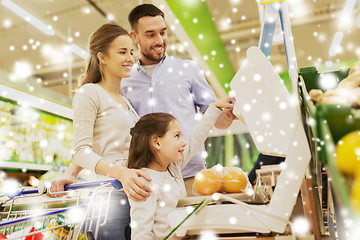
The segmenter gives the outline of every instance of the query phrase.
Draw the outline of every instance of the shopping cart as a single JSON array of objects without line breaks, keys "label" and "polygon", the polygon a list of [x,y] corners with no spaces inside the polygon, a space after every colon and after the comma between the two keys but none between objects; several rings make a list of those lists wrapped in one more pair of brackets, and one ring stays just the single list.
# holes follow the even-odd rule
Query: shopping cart
[{"label": "shopping cart", "polygon": [[[77,184],[65,185],[65,191],[55,193],[62,194],[66,193],[66,197],[58,198],[52,198],[48,196],[52,194],[47,188],[29,189],[23,189],[19,191],[13,196],[7,196],[7,199],[0,203],[0,239],[50,240],[81,239],[97,239],[98,232],[100,227],[106,225],[109,209],[109,200],[115,191],[122,191],[122,186],[120,182],[116,180],[110,181]],[[111,188],[105,194],[103,188]],[[82,190],[83,188],[88,190],[92,188],[91,192]]]}]

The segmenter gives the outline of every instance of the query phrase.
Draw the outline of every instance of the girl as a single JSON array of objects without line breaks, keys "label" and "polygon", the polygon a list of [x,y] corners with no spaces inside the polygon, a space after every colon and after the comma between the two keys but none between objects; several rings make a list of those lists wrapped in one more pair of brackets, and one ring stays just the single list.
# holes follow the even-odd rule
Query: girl
[{"label": "girl", "polygon": [[131,240],[162,239],[169,233],[171,229],[167,219],[168,214],[175,209],[178,199],[186,197],[186,192],[184,182],[181,175],[181,171],[203,143],[207,137],[208,133],[214,124],[221,111],[217,108],[226,108],[232,110],[234,99],[230,97],[225,97],[211,104],[203,116],[202,120],[195,126],[187,143],[182,138],[182,134],[180,124],[172,115],[165,113],[154,113],[143,116],[130,131],[132,138],[130,144],[128,163],[129,168],[141,169],[149,174],[152,179],[151,184],[152,192],[148,198],[144,201],[138,202],[129,200],[131,208],[130,212],[132,229]]}]

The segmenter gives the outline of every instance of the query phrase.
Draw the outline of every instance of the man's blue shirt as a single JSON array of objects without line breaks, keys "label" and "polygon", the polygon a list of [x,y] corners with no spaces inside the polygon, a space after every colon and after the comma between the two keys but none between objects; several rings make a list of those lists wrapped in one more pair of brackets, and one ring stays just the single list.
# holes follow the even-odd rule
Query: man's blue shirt
[{"label": "man's blue shirt", "polygon": [[[192,129],[196,123],[198,108],[203,114],[210,104],[216,100],[215,94],[208,84],[202,71],[193,61],[189,60],[179,59],[175,57],[169,57],[166,53],[164,57],[156,66],[151,76],[147,74],[145,70],[140,64],[139,58],[132,69],[130,78],[123,79],[121,85],[122,94],[128,99],[140,117],[148,113],[161,112],[171,113],[179,122],[182,128],[184,139],[187,139]],[[203,145],[202,147],[183,170],[182,174],[184,178],[193,177],[198,172],[205,168],[205,157],[201,154],[205,149]]]}]

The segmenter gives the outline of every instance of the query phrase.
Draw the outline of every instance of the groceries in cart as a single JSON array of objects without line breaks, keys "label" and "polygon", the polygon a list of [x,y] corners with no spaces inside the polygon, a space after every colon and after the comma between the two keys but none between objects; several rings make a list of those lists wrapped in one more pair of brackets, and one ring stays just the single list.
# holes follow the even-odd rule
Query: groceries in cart
[{"label": "groceries in cart", "polygon": [[60,214],[56,218],[52,219],[47,227],[49,230],[43,233],[44,239],[44,240],[51,239],[66,239],[71,229],[70,226],[58,227],[59,226],[64,224],[65,220],[65,216]]},{"label": "groceries in cart", "polygon": [[[37,240],[66,240],[70,232],[71,228],[70,226],[64,226],[65,215],[61,215],[54,216],[50,221],[47,226],[42,226],[43,224],[45,225],[47,221],[39,221],[35,222],[33,227],[31,222],[28,227],[20,228],[26,224],[19,221],[19,225],[13,225],[15,230],[5,236],[3,233],[2,235],[6,237],[3,239],[14,239]],[[8,232],[12,231],[9,228]],[[3,232],[7,233],[6,231]]]}]

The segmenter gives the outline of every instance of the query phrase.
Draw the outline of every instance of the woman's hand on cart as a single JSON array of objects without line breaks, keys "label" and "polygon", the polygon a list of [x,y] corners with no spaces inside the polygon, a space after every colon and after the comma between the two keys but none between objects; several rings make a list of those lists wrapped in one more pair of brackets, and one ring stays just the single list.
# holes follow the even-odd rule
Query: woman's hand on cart
[{"label": "woman's hand on cart", "polygon": [[[62,175],[57,178],[53,179],[51,182],[50,193],[63,192],[65,191],[65,185],[72,184],[74,184],[76,179],[77,178],[71,175]],[[59,197],[65,195],[65,193],[61,193],[63,194],[48,194],[52,197]]]},{"label": "woman's hand on cart", "polygon": [[[150,186],[141,179],[141,177],[148,181],[152,181],[151,180],[150,176],[145,172],[141,170],[135,169],[129,169],[125,167],[120,169],[122,170],[116,178],[121,182],[124,191],[129,198],[135,201],[142,201],[146,200],[152,190]],[[51,197],[58,197],[66,195],[65,190],[66,192],[65,185],[70,184],[74,185],[76,178],[75,174],[67,174],[66,173],[57,178],[52,180],[51,183],[50,192],[48,189],[47,191]],[[53,194],[58,192],[58,194]]]}]

